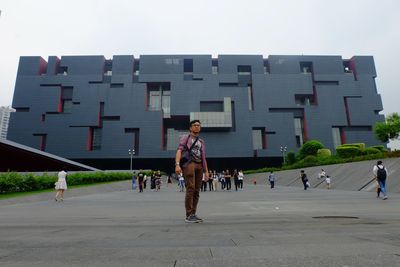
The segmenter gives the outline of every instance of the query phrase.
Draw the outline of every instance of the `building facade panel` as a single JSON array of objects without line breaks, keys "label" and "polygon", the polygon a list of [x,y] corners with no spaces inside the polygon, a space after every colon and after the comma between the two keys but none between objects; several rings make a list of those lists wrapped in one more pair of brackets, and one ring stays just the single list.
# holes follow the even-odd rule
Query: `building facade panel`
[{"label": "building facade panel", "polygon": [[149,161],[168,165],[173,159],[176,147],[173,143],[181,134],[187,132],[189,118],[201,118],[204,122],[202,136],[206,141],[210,165],[243,163],[242,168],[255,165],[265,166],[266,162],[281,159],[280,146],[286,146],[288,151],[296,151],[306,140],[317,139],[333,150],[341,142],[364,142],[368,145],[380,144],[374,137],[372,129],[375,122],[385,120],[379,113],[382,109],[382,102],[375,83],[376,72],[372,57],[356,57],[346,60],[339,56],[271,56],[264,58],[260,55],[222,55],[214,59],[209,55],[145,55],[136,58],[132,55],[117,55],[108,60],[103,56],[77,56],[49,57],[48,62],[40,57],[21,57],[15,89],[13,105],[17,112],[12,114],[8,137],[14,141],[102,168],[120,168],[128,159],[128,149],[135,149],[135,160],[139,167],[147,167]]}]

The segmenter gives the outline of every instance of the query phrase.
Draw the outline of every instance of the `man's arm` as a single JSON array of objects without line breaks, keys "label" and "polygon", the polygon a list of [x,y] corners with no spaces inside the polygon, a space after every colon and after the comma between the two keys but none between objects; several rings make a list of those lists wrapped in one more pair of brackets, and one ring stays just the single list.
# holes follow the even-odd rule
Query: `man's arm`
[{"label": "man's arm", "polygon": [[182,152],[179,148],[176,153],[175,160],[175,171],[178,175],[179,174],[182,172],[181,166],[179,164],[182,154]]}]

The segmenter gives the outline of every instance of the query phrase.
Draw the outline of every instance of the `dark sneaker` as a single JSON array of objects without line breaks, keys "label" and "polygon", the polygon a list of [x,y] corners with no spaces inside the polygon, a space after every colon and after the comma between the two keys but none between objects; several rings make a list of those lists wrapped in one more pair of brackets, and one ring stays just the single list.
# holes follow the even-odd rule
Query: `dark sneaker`
[{"label": "dark sneaker", "polygon": [[198,222],[203,222],[203,219],[199,218],[195,213],[193,216]]},{"label": "dark sneaker", "polygon": [[185,222],[188,223],[197,223],[201,222],[194,216],[196,215],[191,214],[193,215],[188,215],[190,216],[186,217]]}]

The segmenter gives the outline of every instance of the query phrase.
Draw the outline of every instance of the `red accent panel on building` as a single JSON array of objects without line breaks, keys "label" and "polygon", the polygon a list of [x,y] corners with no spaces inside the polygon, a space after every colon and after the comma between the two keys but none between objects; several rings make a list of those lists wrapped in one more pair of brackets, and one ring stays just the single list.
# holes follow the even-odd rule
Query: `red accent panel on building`
[{"label": "red accent panel on building", "polygon": [[61,87],[60,88],[60,93],[58,105],[57,110],[57,112],[62,113],[63,111],[63,98],[62,100],[63,96],[63,91]]},{"label": "red accent panel on building", "polygon": [[98,115],[98,125],[97,125],[100,129],[102,125],[102,123],[101,118],[102,120],[101,115],[101,105],[103,104],[100,103]]},{"label": "red accent panel on building", "polygon": [[46,145],[46,139],[47,135],[46,134],[42,134],[44,135],[41,135],[41,139],[40,148],[41,151],[45,151]]},{"label": "red accent panel on building", "polygon": [[344,97],[344,102],[346,114],[347,122],[348,126],[351,126],[351,122],[350,117],[348,104],[347,97]]},{"label": "red accent panel on building", "polygon": [[263,128],[262,131],[262,145],[263,149],[267,149],[267,143],[268,145],[267,140],[267,136],[266,132],[267,132],[265,128]]},{"label": "red accent panel on building", "polygon": [[313,85],[313,101],[314,105],[318,105],[318,99],[317,94],[316,87],[317,86]]},{"label": "red accent panel on building", "polygon": [[358,80],[356,66],[355,61],[353,56],[349,61],[349,67],[352,72],[354,76],[354,79],[357,81]]},{"label": "red accent panel on building", "polygon": [[340,134],[341,142],[342,144],[346,144],[346,137],[345,133],[344,128],[340,128]]},{"label": "red accent panel on building", "polygon": [[91,127],[89,127],[88,135],[87,148],[88,151],[92,151],[93,149],[93,128]]},{"label": "red accent panel on building", "polygon": [[40,58],[39,68],[38,71],[38,75],[46,74],[47,70],[47,62],[42,58]]},{"label": "red accent panel on building", "polygon": [[306,116],[304,110],[303,111],[303,142],[305,143],[308,139],[308,133],[306,120]]}]

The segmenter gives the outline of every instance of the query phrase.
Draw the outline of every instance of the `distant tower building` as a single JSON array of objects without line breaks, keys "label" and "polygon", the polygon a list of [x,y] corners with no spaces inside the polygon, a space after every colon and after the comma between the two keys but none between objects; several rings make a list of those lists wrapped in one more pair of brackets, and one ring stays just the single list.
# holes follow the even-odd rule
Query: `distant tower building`
[{"label": "distant tower building", "polygon": [[0,107],[0,138],[6,139],[9,122],[10,114],[11,112],[15,112],[15,110],[11,108],[9,106],[7,107]]}]

